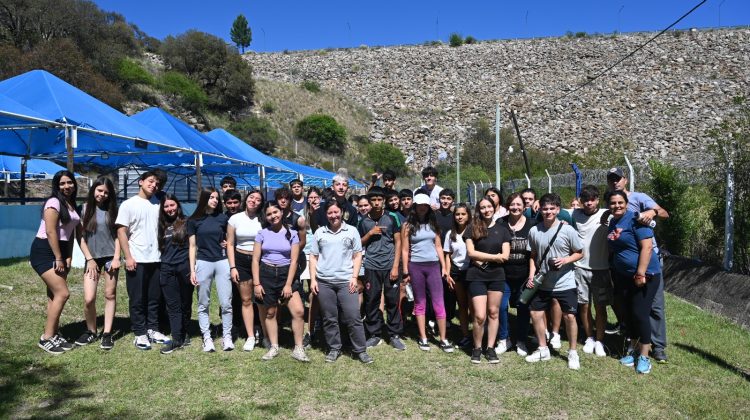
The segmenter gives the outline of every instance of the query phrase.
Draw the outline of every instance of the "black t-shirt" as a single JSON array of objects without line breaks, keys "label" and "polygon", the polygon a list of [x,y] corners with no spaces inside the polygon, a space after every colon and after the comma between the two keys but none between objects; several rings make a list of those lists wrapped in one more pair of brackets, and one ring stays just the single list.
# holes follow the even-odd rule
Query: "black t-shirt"
[{"label": "black t-shirt", "polygon": [[187,227],[187,232],[188,236],[195,235],[197,248],[197,259],[210,262],[215,262],[226,258],[226,250],[221,246],[221,242],[226,239],[226,232],[228,221],[226,214],[222,213],[213,215],[207,215],[199,219],[189,219]]},{"label": "black t-shirt", "polygon": [[441,238],[444,238],[447,232],[453,229],[453,219],[454,219],[452,211],[446,211],[445,214],[443,209],[438,209],[440,210],[434,211],[435,215],[437,224],[440,230],[440,234]]},{"label": "black t-shirt", "polygon": [[184,262],[188,260],[188,255],[189,243],[187,237],[182,244],[173,243],[174,227],[175,226],[171,225],[166,228],[164,235],[164,248],[161,253],[161,259],[162,263],[177,264]]},{"label": "black t-shirt", "polygon": [[[491,254],[497,254],[501,253],[503,244],[511,242],[511,235],[506,224],[496,222],[492,227],[488,228],[488,233],[486,237],[474,241],[471,237],[472,226],[468,226],[464,233],[464,240],[472,239],[475,251]],[[472,263],[468,269],[467,276],[467,281],[490,281],[505,280],[505,273],[503,265],[495,263],[489,263],[487,267],[483,269]]]},{"label": "black t-shirt", "polygon": [[510,255],[509,259],[505,264],[505,273],[507,278],[520,279],[524,279],[528,277],[529,267],[529,261],[531,252],[527,249],[529,230],[536,224],[535,220],[527,217],[524,225],[519,231],[513,231],[508,224],[508,220],[509,216],[504,216],[501,220],[511,234],[510,249]]}]

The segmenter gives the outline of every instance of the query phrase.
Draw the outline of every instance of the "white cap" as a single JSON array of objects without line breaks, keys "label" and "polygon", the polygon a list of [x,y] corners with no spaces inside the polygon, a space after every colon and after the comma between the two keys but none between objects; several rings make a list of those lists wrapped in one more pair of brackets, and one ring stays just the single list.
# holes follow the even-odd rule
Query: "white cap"
[{"label": "white cap", "polygon": [[414,195],[413,204],[416,205],[424,204],[425,205],[430,205],[430,197],[425,194],[420,194],[422,193]]}]

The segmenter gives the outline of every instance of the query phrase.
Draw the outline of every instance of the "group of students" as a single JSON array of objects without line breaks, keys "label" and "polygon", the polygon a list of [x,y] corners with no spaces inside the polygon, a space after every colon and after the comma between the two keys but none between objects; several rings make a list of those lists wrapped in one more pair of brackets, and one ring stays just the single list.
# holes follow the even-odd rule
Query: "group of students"
[{"label": "group of students", "polygon": [[[124,255],[131,324],[137,349],[150,349],[152,343],[165,343],[160,352],[167,354],[190,345],[188,330],[195,288],[203,352],[215,352],[209,317],[211,289],[215,282],[220,307],[222,350],[234,350],[234,330],[244,323],[244,351],[252,351],[262,335],[266,361],[279,355],[279,308],[288,307],[294,344],[292,358],[309,362],[306,350],[321,327],[327,349],[326,362],[334,362],[342,355],[343,342],[347,340],[353,356],[365,364],[374,361],[366,350],[387,341],[395,350],[405,350],[404,325],[410,300],[414,302],[410,312],[416,320],[418,349],[430,351],[432,334],[439,349],[450,354],[457,347],[468,349],[471,363],[499,363],[499,355],[513,348],[530,363],[551,360],[550,349],[561,349],[560,327],[564,323],[569,342],[568,367],[579,370],[578,317],[585,333],[583,352],[605,357],[606,306],[611,306],[630,339],[622,364],[644,374],[651,371],[650,353],[657,361],[666,361],[662,275],[650,222],[670,215],[645,194],[626,191],[627,179],[618,167],[609,171],[605,208],[600,208],[600,192],[594,185],[583,186],[579,197],[580,207],[567,212],[556,194],[544,194],[538,201],[532,188],[511,194],[503,201],[500,190],[490,187],[473,207],[455,202],[454,192],[437,185],[437,171],[430,166],[422,171],[424,185],[415,191],[395,189],[395,175],[389,171],[375,177],[366,195],[346,197],[349,180],[337,174],[330,189],[309,188],[306,195],[300,179],[274,191],[273,201],[256,189],[243,196],[230,176],[222,180],[222,192],[209,188],[201,191],[195,211],[187,218],[177,197],[160,191],[167,178],[162,171],[149,171],[139,177],[139,194],[116,206],[113,183],[104,176],[94,182],[79,217],[75,205],[77,188],[73,174],[63,170],[56,175],[31,252],[31,264],[48,286],[48,319],[38,346],[56,355],[75,347],[58,333],[59,316],[69,295],[66,280],[75,235],[85,256],[84,295],[87,330],[74,344],[86,345],[97,339],[95,299],[98,281],[104,279],[106,304],[101,348],[111,350],[117,276]],[[163,295],[172,339],[159,332],[159,314]],[[457,316],[462,336],[455,347],[448,339],[448,325]],[[538,347],[529,353],[528,330],[530,320]],[[508,307],[516,307],[515,323],[509,325]]]}]

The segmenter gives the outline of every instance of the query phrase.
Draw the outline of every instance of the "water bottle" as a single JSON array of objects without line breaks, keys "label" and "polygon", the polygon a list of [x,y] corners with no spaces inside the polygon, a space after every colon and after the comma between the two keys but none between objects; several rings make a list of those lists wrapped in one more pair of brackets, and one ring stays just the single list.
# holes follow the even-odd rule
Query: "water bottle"
[{"label": "water bottle", "polygon": [[[653,229],[654,228],[656,227],[656,221],[653,219],[647,224],[644,225],[648,226]],[[644,223],[640,222],[640,213],[635,213],[635,218],[638,222],[643,224]]]},{"label": "water bottle", "polygon": [[415,301],[414,300],[414,296],[413,291],[411,284],[407,284],[405,287],[406,296],[408,301],[411,302]]},{"label": "water bottle", "polygon": [[544,278],[543,274],[538,273],[534,276],[533,280],[534,288],[524,288],[519,298],[519,302],[525,305],[527,305],[533,297],[540,286],[543,282],[543,278]]}]

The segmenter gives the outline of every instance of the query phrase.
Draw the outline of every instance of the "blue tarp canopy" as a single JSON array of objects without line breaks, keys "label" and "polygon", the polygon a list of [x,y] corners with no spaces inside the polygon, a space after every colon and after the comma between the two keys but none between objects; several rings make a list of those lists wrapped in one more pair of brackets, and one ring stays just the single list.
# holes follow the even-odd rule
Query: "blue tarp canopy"
[{"label": "blue tarp canopy", "polygon": [[49,126],[54,123],[48,120],[42,115],[19,103],[5,95],[0,94],[0,128],[13,127],[28,127]]},{"label": "blue tarp canopy", "polygon": [[[27,162],[26,176],[30,178],[50,178],[58,171],[67,169],[50,161],[41,159],[29,159]],[[20,179],[21,171],[21,157],[11,156],[4,156],[0,155],[0,173],[9,174],[11,179]],[[76,178],[80,177],[80,174],[75,173]]]},{"label": "blue tarp canopy", "polygon": [[[274,158],[278,161],[298,172],[304,175],[305,185],[313,185],[325,187],[332,185],[332,180],[336,173],[335,173],[321,169],[308,166],[278,158]],[[350,187],[360,188],[362,184],[352,178],[349,178],[349,183]]]},{"label": "blue tarp canopy", "polygon": [[[65,160],[66,156],[66,127],[76,127],[76,134],[69,137],[78,137],[74,151],[76,163],[94,163],[104,166],[117,167],[132,163],[151,165],[157,160],[153,157],[160,156],[160,162],[169,157],[174,164],[189,162],[193,159],[190,146],[178,138],[167,138],[140,124],[111,107],[44,70],[34,70],[0,82],[0,95],[5,95],[15,103],[34,111],[36,115],[27,115],[30,124],[38,117],[55,124],[46,124],[47,128],[23,128],[29,124],[16,124],[17,129],[0,131],[0,153],[21,156],[41,156]],[[6,120],[10,118],[3,102],[0,114]],[[14,127],[6,124],[3,128]],[[11,102],[10,113],[14,109]]]},{"label": "blue tarp canopy", "polygon": [[272,157],[266,155],[261,152],[252,146],[223,129],[219,128],[206,133],[207,136],[226,147],[233,149],[247,160],[256,164],[284,172],[294,173],[295,171]]}]

